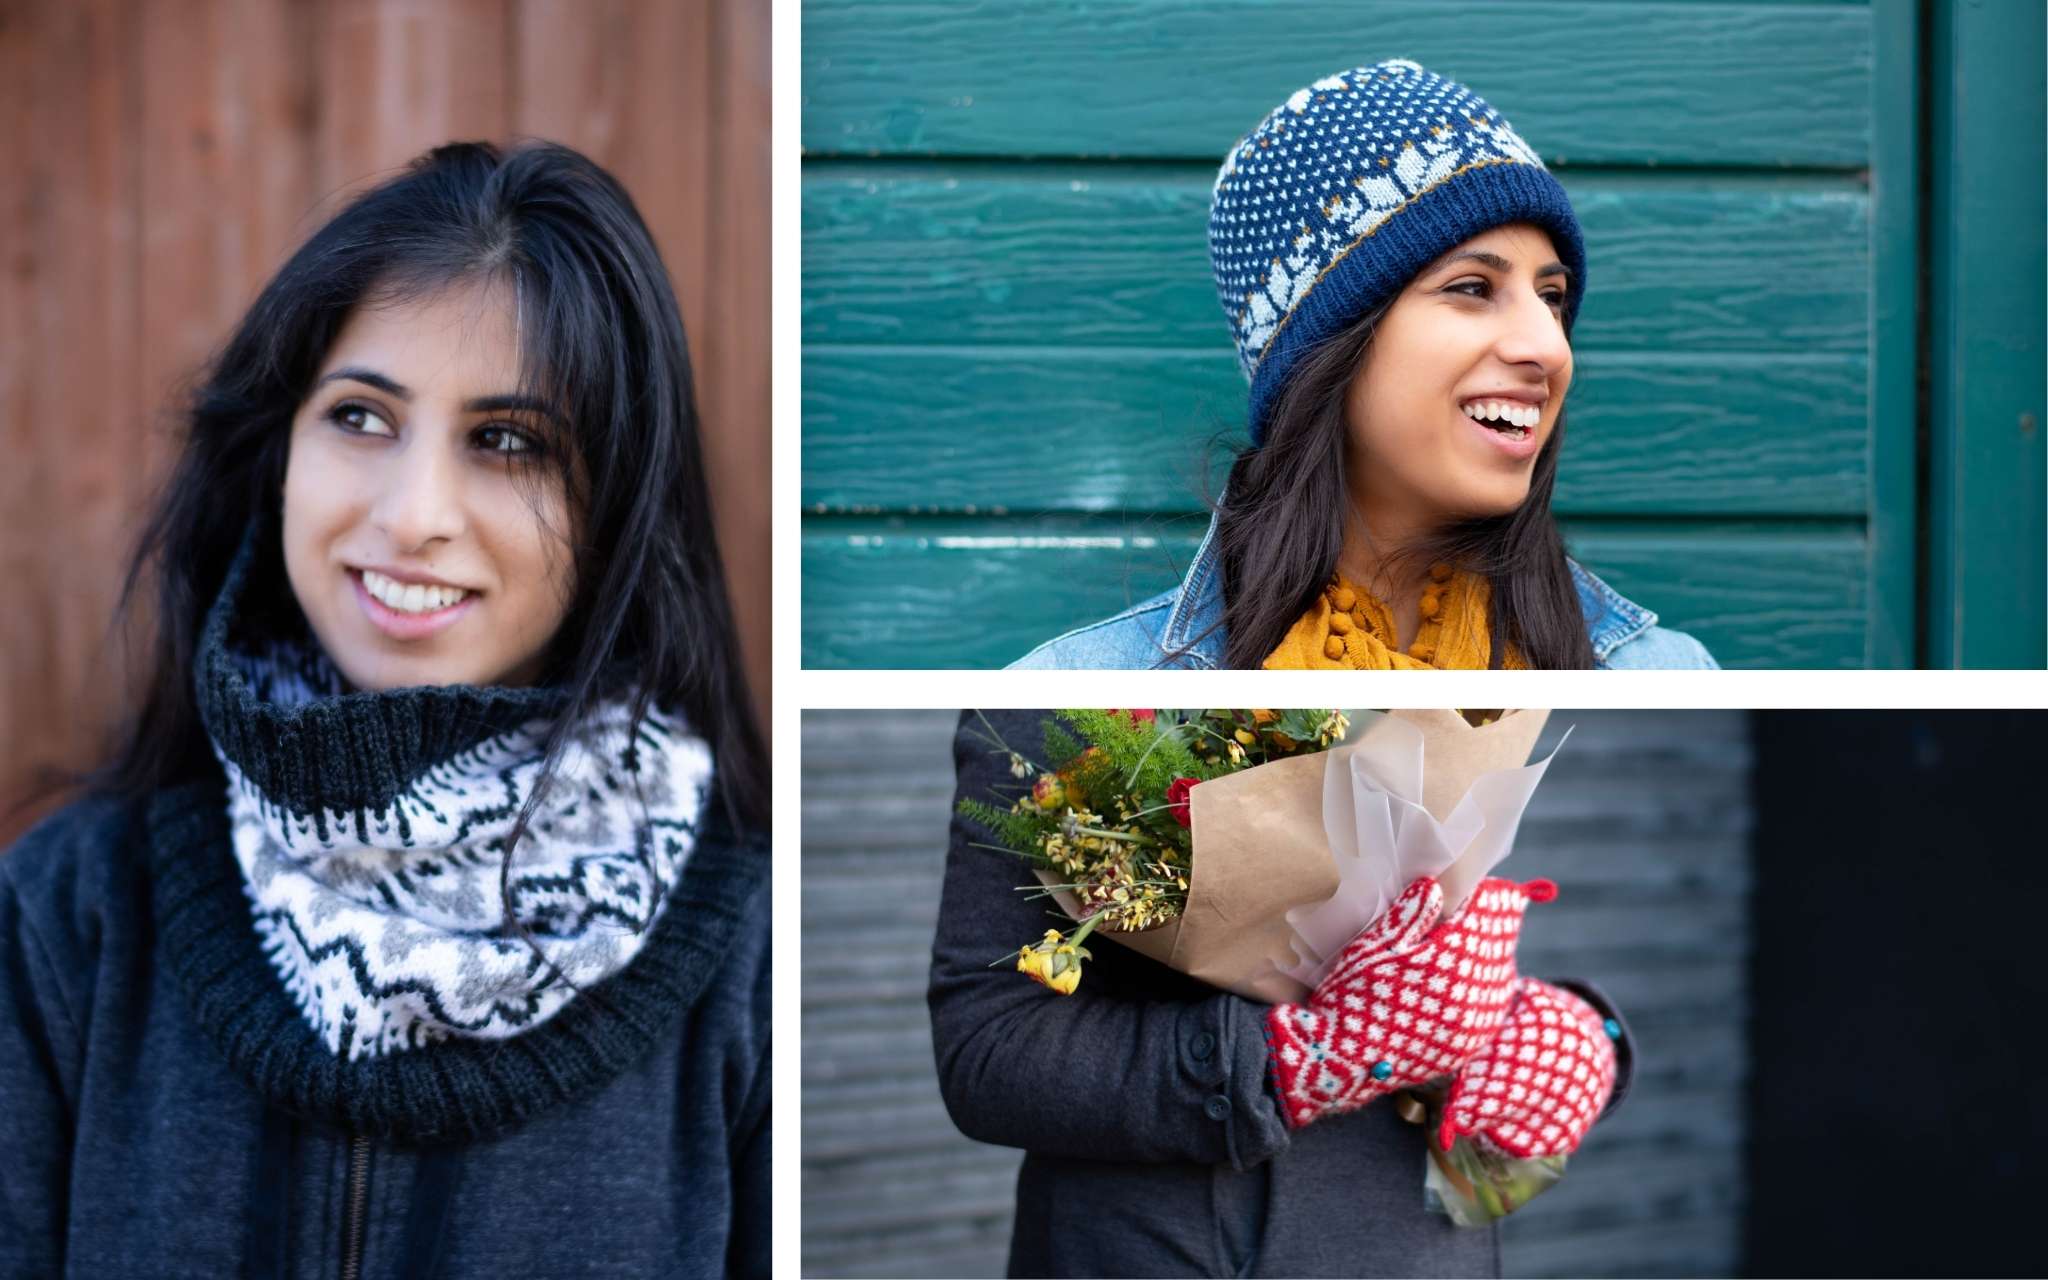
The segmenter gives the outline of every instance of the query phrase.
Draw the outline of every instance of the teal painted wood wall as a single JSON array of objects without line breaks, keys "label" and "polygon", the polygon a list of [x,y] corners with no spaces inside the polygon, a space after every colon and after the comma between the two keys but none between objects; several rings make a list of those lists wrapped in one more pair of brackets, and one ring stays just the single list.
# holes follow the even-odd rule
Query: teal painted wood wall
[{"label": "teal painted wood wall", "polygon": [[1589,291],[1576,333],[1572,426],[1556,502],[1576,556],[1734,666],[1911,665],[1919,622],[1915,582],[1916,18],[1910,3],[1418,3],[1014,0],[997,4],[809,1],[803,8],[803,664],[812,667],[986,667],[1173,584],[1189,559],[1242,419],[1244,395],[1209,276],[1204,229],[1211,181],[1221,153],[1282,96],[1319,74],[1400,55],[1471,84],[1515,124],[1567,186],[1588,238]]},{"label": "teal painted wood wall", "polygon": [[1931,665],[2038,669],[2048,662],[2048,401],[2048,166],[2042,139],[2047,136],[2048,8],[2039,0],[1930,0],[1930,305],[1928,309],[1929,457],[1929,660]]}]

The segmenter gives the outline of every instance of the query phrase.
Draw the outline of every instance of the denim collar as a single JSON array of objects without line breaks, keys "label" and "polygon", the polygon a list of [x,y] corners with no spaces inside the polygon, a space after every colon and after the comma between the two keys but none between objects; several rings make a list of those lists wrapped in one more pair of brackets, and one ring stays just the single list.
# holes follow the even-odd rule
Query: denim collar
[{"label": "denim collar", "polygon": [[[1163,655],[1179,655],[1181,664],[1213,669],[1221,666],[1224,658],[1223,591],[1216,519],[1214,515],[1191,565],[1174,596],[1172,610],[1158,640]],[[1656,625],[1657,615],[1622,596],[1573,559],[1569,563],[1597,665],[1604,666],[1615,649]]]}]

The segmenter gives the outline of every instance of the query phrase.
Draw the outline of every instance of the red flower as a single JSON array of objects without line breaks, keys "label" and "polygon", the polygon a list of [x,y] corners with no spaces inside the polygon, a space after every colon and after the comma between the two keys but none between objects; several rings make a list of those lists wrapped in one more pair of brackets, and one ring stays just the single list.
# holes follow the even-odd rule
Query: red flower
[{"label": "red flower", "polygon": [[[1122,713],[1127,714],[1134,724],[1154,721],[1156,717],[1156,711],[1152,709],[1131,709]],[[1107,709],[1109,715],[1119,714],[1119,709]]]},{"label": "red flower", "polygon": [[1190,793],[1199,780],[1191,777],[1180,777],[1172,781],[1167,789],[1166,798],[1172,814],[1177,823],[1186,829],[1191,823],[1189,797]]}]

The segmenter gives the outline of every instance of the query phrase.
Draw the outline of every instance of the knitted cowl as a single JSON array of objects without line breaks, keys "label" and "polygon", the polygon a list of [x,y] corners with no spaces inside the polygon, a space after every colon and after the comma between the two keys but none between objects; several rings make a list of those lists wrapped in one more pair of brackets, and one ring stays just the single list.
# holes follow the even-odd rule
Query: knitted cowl
[{"label": "knitted cowl", "polygon": [[200,714],[225,769],[151,797],[146,818],[160,959],[202,1027],[252,1089],[282,1108],[373,1137],[416,1142],[481,1138],[602,1085],[679,1027],[682,1014],[713,981],[751,894],[765,874],[765,838],[740,838],[709,804],[674,884],[660,884],[663,899],[623,966],[586,985],[526,1026],[483,1034],[393,1035],[387,1052],[347,1054],[310,1022],[304,990],[294,995],[258,932],[249,882],[231,841],[228,774],[287,812],[342,815],[363,832],[389,826],[404,797],[417,797],[420,781],[563,712],[567,697],[561,689],[445,686],[272,700],[251,686],[248,648],[271,639],[241,634],[238,604],[256,556],[253,531],[232,565],[203,630],[193,673]]}]

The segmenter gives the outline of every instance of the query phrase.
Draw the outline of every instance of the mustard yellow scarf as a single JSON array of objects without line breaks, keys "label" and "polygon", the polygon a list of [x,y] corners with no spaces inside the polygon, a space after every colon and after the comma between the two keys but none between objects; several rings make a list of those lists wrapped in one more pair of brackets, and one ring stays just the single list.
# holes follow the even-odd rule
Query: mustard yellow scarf
[{"label": "mustard yellow scarf", "polygon": [[[1453,571],[1449,564],[1433,564],[1420,601],[1421,622],[1414,640],[1403,653],[1397,646],[1397,629],[1389,607],[1337,574],[1262,664],[1265,669],[1325,669],[1395,670],[1414,669],[1487,669],[1491,661],[1492,645],[1489,629],[1490,582],[1478,575]],[[1510,647],[1503,659],[1504,668],[1525,669],[1521,656]]]}]

